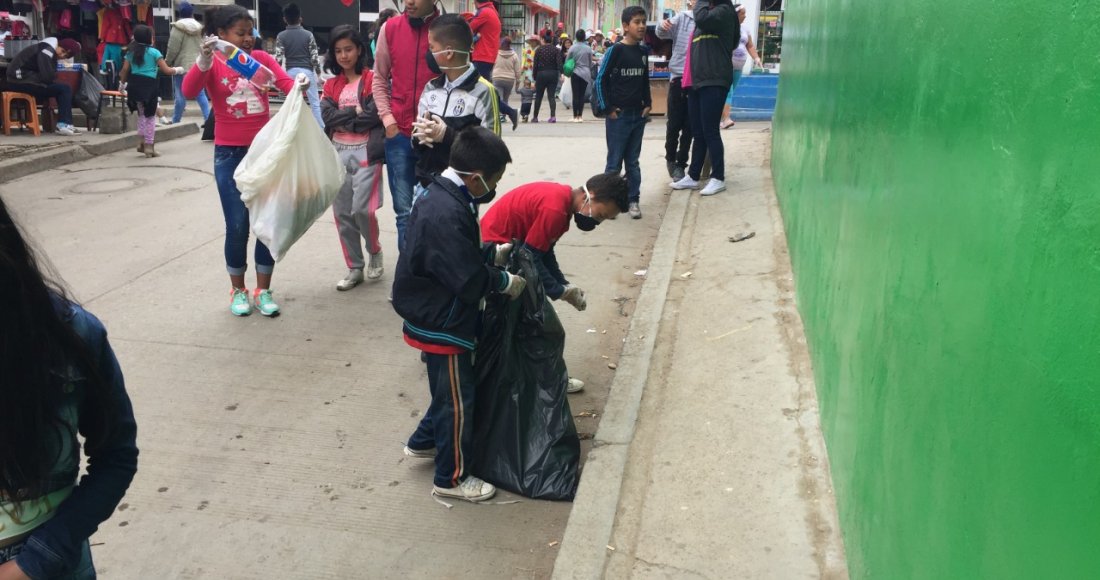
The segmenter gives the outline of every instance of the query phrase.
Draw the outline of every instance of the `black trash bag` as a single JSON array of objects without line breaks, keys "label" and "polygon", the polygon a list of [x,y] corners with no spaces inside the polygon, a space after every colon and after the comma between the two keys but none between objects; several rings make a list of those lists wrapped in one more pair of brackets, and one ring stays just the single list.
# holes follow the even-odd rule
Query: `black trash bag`
[{"label": "black trash bag", "polygon": [[501,488],[530,498],[554,500],[573,500],[577,489],[579,472],[580,442],[567,397],[568,373],[563,357],[565,332],[553,308],[545,297],[537,268],[530,253],[518,245],[510,260],[509,271],[528,279],[523,296],[514,301],[498,294],[488,298],[476,352],[475,371],[478,379],[474,436],[475,455],[472,473]]},{"label": "black trash bag", "polygon": [[81,111],[89,118],[94,119],[98,118],[100,107],[101,92],[105,90],[104,86],[101,84],[94,74],[88,73],[81,74],[81,83],[80,90],[74,96],[74,102]]}]

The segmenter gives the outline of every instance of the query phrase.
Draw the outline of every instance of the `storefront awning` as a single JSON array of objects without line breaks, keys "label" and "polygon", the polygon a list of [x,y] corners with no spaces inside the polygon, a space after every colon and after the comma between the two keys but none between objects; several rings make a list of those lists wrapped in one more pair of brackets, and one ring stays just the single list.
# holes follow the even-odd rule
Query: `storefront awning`
[{"label": "storefront awning", "polygon": [[550,15],[555,16],[559,14],[559,10],[545,4],[543,4],[534,0],[523,0],[523,3],[534,13],[543,12]]}]

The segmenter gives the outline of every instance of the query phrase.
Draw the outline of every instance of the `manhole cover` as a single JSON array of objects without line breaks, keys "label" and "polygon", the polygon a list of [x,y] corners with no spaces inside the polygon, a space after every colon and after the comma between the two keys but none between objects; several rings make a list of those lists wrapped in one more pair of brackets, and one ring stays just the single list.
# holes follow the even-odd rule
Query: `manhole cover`
[{"label": "manhole cover", "polygon": [[68,192],[76,194],[104,194],[111,193],[139,188],[147,184],[146,180],[138,178],[121,178],[119,179],[112,179],[92,181],[79,183],[67,188]]}]

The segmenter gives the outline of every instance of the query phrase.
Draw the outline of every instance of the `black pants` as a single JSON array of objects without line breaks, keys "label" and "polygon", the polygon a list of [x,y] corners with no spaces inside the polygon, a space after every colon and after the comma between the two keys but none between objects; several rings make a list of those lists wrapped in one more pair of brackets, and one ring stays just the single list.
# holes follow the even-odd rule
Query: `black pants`
[{"label": "black pants", "polygon": [[667,162],[671,162],[682,168],[687,168],[693,138],[688,110],[688,93],[681,88],[681,78],[675,78],[670,81],[667,103],[667,119],[665,145]]},{"label": "black pants", "polygon": [[577,118],[582,117],[584,105],[586,101],[585,96],[589,83],[575,74],[570,78],[573,95],[573,116]]},{"label": "black pants", "polygon": [[719,86],[708,86],[701,88],[693,88],[689,94],[689,108],[693,133],[696,137],[693,147],[690,166],[687,173],[692,179],[699,180],[705,160],[709,153],[711,164],[711,178],[721,181],[725,181],[724,166],[724,146],[720,129],[720,124],[728,88]]},{"label": "black pants", "polygon": [[550,114],[551,118],[556,117],[556,93],[559,75],[557,71],[551,70],[544,70],[537,72],[535,80],[535,101],[533,113],[533,118],[538,119],[544,93],[548,96]]},{"label": "black pants", "polygon": [[528,117],[531,111],[532,106],[532,102],[521,102],[521,116]]},{"label": "black pants", "polygon": [[68,125],[72,125],[72,106],[73,96],[72,89],[68,85],[57,83],[44,86],[39,85],[16,83],[9,83],[7,91],[30,94],[38,99],[45,99],[52,98],[56,99],[58,107],[58,122]]}]

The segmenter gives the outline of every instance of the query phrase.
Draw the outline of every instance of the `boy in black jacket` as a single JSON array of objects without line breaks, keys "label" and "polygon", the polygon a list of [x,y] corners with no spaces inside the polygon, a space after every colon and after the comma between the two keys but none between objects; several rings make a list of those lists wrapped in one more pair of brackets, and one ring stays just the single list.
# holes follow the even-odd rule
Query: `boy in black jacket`
[{"label": "boy in black jacket", "polygon": [[651,102],[647,51],[641,44],[646,34],[646,11],[639,6],[630,6],[622,11],[623,39],[607,51],[600,66],[594,87],[596,100],[594,107],[596,115],[605,115],[606,138],[608,149],[605,173],[619,173],[625,161],[626,175],[629,186],[629,213],[634,220],[642,217],[639,204],[641,179],[640,156],[645,125],[649,122]]},{"label": "boy in black jacket", "polygon": [[475,502],[489,499],[496,493],[495,487],[467,473],[466,460],[472,443],[475,388],[473,356],[482,300],[493,291],[517,298],[525,288],[525,279],[493,266],[493,258],[482,255],[477,206],[492,200],[497,185],[511,159],[506,144],[490,130],[475,126],[457,133],[451,152],[450,166],[432,180],[413,206],[406,233],[406,246],[399,256],[394,282],[393,307],[404,320],[404,341],[425,353],[432,401],[429,408],[403,450],[406,456],[436,460],[433,494]]}]

